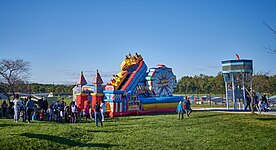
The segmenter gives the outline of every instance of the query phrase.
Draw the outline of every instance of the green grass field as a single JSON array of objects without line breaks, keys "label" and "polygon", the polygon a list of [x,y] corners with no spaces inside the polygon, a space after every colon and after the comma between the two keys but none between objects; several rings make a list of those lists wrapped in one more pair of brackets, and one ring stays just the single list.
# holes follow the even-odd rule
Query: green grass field
[{"label": "green grass field", "polygon": [[[66,103],[66,105],[69,105],[73,100],[73,98],[64,98],[64,100]],[[58,97],[58,100],[60,100],[62,99]]]},{"label": "green grass field", "polygon": [[4,119],[0,119],[0,149],[96,149],[100,148],[119,149],[232,149],[276,149],[276,116],[244,114],[233,114],[209,112],[194,112],[189,119],[177,120],[177,114],[172,114],[152,115],[140,116],[122,117],[111,119],[108,118],[104,123],[104,127],[97,127],[91,122],[87,123],[69,124],[63,124],[43,122],[37,121],[29,124],[21,122],[15,124],[12,120]]}]

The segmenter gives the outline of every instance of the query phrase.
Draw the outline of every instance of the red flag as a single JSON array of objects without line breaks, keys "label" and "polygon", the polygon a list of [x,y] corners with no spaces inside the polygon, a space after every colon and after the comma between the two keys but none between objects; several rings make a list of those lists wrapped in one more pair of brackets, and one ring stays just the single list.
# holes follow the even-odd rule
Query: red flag
[{"label": "red flag", "polygon": [[240,60],[240,58],[238,54],[236,54],[237,59]]}]

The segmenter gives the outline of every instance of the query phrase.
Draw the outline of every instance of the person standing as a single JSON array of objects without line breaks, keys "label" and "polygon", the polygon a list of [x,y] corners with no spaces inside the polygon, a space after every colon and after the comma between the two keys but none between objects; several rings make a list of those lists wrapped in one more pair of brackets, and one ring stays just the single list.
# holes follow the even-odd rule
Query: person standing
[{"label": "person standing", "polygon": [[44,117],[45,113],[44,114],[44,109],[41,109],[40,112],[40,116],[39,114],[40,118],[39,120],[41,121],[44,121]]},{"label": "person standing", "polygon": [[77,105],[76,107],[75,102],[72,102],[71,104],[72,118],[72,123],[76,123],[77,119]]},{"label": "person standing", "polygon": [[92,108],[91,106],[89,110],[90,119],[93,121],[96,119],[94,119],[95,115],[93,114],[95,114],[93,109]]},{"label": "person standing", "polygon": [[246,103],[245,109],[246,111],[248,107],[251,112],[251,105],[250,107],[251,101],[251,99],[248,94],[245,95]]},{"label": "person standing", "polygon": [[8,110],[8,115],[9,119],[12,119],[14,115],[14,104],[11,100],[9,103]]},{"label": "person standing", "polygon": [[31,100],[31,96],[28,96],[27,99],[26,105],[27,113],[28,123],[30,123],[31,118],[31,114],[34,109],[34,104],[32,98]]},{"label": "person standing", "polygon": [[65,107],[66,105],[66,101],[65,103],[64,98],[61,99],[63,100],[61,100],[64,105]]},{"label": "person standing", "polygon": [[59,121],[59,117],[60,113],[59,110],[60,104],[59,106],[59,101],[56,101],[53,108],[54,115],[54,119],[57,123]]},{"label": "person standing", "polygon": [[52,105],[50,105],[47,110],[46,113],[48,117],[48,121],[51,122],[52,122],[53,114],[53,110]]},{"label": "person standing", "polygon": [[90,116],[89,109],[90,111],[90,101],[87,101],[86,105],[84,109],[85,119],[86,117],[86,123],[87,121],[87,120]]},{"label": "person standing", "polygon": [[27,110],[26,106],[27,98],[23,98],[25,99],[22,99],[23,105],[24,116],[23,117],[23,122],[26,122],[27,118]]},{"label": "person standing", "polygon": [[185,98],[184,104],[185,102],[185,109],[187,118],[189,118],[190,115],[192,111],[191,106],[190,100],[189,99],[187,95]]},{"label": "person standing", "polygon": [[60,110],[59,115],[60,113],[59,122],[62,122],[63,119],[62,119],[64,116],[65,104],[64,100],[61,100],[59,106],[60,104],[59,112]]},{"label": "person standing", "polygon": [[267,112],[268,103],[267,100],[266,95],[265,93],[262,97],[262,101],[263,101],[262,107],[265,113],[266,112]]},{"label": "person standing", "polygon": [[258,103],[258,108],[259,114],[261,114],[263,102],[261,98]]},{"label": "person standing", "polygon": [[2,118],[6,118],[6,113],[8,106],[6,102],[7,101],[3,101],[2,106],[1,104],[2,112]]},{"label": "person standing", "polygon": [[183,113],[182,102],[181,100],[177,106],[178,118],[178,120],[180,120],[180,116],[181,114],[181,119],[183,119],[184,118]]},{"label": "person standing", "polygon": [[71,106],[65,106],[64,115],[64,117],[65,123],[69,123],[70,121],[70,113],[71,115],[69,107]]},{"label": "person standing", "polygon": [[19,118],[20,112],[20,107],[22,107],[22,105],[23,105],[21,100],[19,98],[19,94],[16,94],[13,101],[14,105],[14,122],[16,122],[17,123]]},{"label": "person standing", "polygon": [[103,100],[100,106],[101,110],[102,121],[104,121],[104,119],[106,111],[106,105],[104,101]]},{"label": "person standing", "polygon": [[262,97],[262,100],[265,104],[267,101],[266,95],[265,93]]},{"label": "person standing", "polygon": [[259,103],[259,98],[256,93],[256,92],[253,91],[253,100],[254,104],[252,109],[255,111],[256,109],[259,113],[260,109],[259,111],[259,105],[258,107]]},{"label": "person standing", "polygon": [[42,98],[38,100],[38,103],[39,109],[43,109],[43,105],[44,97],[42,97]]},{"label": "person standing", "polygon": [[43,108],[45,112],[47,111],[48,107],[48,102],[46,98],[44,99],[43,97]]},{"label": "person standing", "polygon": [[98,125],[98,118],[102,127],[103,126],[102,121],[100,109],[100,106],[97,101],[94,106],[95,118],[95,123],[97,127]]}]

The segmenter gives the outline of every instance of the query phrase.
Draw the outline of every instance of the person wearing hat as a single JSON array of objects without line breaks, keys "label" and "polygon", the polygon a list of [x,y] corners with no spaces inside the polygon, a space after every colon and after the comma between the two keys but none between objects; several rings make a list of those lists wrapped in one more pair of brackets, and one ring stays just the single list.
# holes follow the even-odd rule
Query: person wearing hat
[{"label": "person wearing hat", "polygon": [[184,118],[183,113],[182,102],[181,100],[177,106],[178,118],[178,120],[180,120],[180,116],[181,114],[181,119],[183,119]]}]

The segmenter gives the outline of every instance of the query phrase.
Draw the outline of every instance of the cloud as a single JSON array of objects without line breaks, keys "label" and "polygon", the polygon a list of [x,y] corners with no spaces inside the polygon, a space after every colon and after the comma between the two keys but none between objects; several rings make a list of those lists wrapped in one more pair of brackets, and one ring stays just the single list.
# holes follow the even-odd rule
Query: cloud
[{"label": "cloud", "polygon": [[195,68],[195,70],[202,71],[206,69],[200,68]]},{"label": "cloud", "polygon": [[214,66],[210,65],[212,66],[207,66],[207,68],[216,69],[220,68],[218,66]]}]

